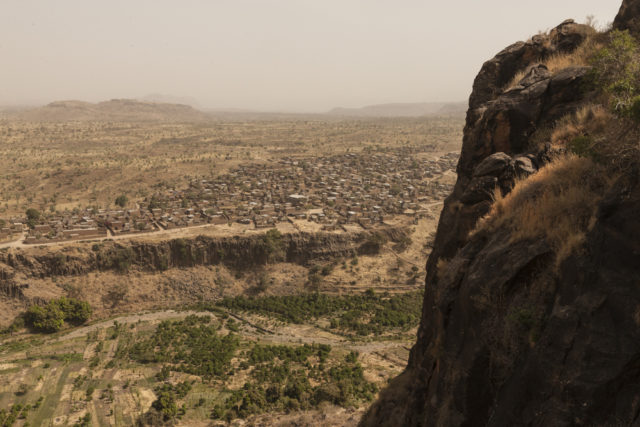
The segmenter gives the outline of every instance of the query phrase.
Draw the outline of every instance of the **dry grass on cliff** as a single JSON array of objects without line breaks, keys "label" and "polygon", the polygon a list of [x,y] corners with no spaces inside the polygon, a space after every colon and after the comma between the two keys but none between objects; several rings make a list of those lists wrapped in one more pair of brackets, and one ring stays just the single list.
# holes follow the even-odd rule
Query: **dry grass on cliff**
[{"label": "dry grass on cliff", "polygon": [[512,230],[512,241],[544,238],[556,253],[556,266],[581,246],[586,237],[586,233],[593,227],[598,204],[611,182],[603,168],[589,159],[571,155],[567,155],[556,159],[533,176],[518,182],[510,194],[503,198],[499,190],[495,194],[495,201],[489,214],[478,227],[493,230],[508,228]]},{"label": "dry grass on cliff", "polygon": [[640,160],[640,127],[631,120],[614,116],[611,112],[601,105],[589,104],[581,108],[574,114],[565,116],[556,123],[548,138],[554,147],[564,148],[578,154],[596,159],[599,163],[608,165],[609,169],[618,171],[620,173],[628,173]]},{"label": "dry grass on cliff", "polygon": [[551,134],[551,142],[555,145],[560,145],[565,146],[575,138],[579,136],[586,135],[602,134],[610,124],[613,119],[612,115],[601,105],[590,104],[580,108],[575,114],[566,116],[557,122]]},{"label": "dry grass on cliff", "polygon": [[[603,46],[602,41],[594,28],[594,33],[589,35],[586,39],[577,49],[570,53],[559,53],[551,55],[545,59],[537,63],[546,66],[549,71],[554,74],[566,68],[576,66],[585,66],[589,65],[589,60],[593,53]],[[526,76],[526,69],[517,72],[504,89],[505,92],[514,88]]]}]

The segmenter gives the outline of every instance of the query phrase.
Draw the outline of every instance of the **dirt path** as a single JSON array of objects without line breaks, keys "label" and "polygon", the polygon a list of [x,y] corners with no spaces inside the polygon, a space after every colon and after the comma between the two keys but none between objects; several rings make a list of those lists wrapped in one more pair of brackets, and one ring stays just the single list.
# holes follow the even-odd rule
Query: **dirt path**
[{"label": "dirt path", "polygon": [[136,238],[152,236],[169,235],[174,235],[178,237],[189,234],[190,230],[211,227],[216,227],[212,223],[190,227],[174,229],[161,229],[152,232],[131,234],[118,235],[114,235],[109,231],[106,237],[75,239],[49,243],[27,244],[24,243],[25,234],[23,233],[22,237],[14,241],[0,244],[0,249],[5,248],[17,248],[61,246],[83,242],[101,241],[106,239],[115,240],[131,239]]},{"label": "dirt path", "polygon": [[168,310],[164,311],[138,314],[123,316],[103,321],[84,327],[79,328],[74,330],[69,333],[58,338],[59,341],[64,341],[85,336],[91,332],[112,326],[116,321],[120,324],[127,324],[136,323],[139,321],[160,321],[170,319],[177,319],[186,317],[191,314],[202,315],[208,315],[214,317],[213,313],[208,312],[184,311]]}]

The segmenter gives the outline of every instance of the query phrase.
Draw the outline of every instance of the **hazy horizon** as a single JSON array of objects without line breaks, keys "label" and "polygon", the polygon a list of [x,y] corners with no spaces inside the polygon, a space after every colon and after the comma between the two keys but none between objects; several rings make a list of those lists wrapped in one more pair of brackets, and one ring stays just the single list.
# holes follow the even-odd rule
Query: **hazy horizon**
[{"label": "hazy horizon", "polygon": [[300,0],[234,0],[145,1],[125,2],[120,0],[104,3],[70,0],[53,2],[6,0],[0,10],[0,54],[4,60],[0,72],[0,105],[41,105],[57,100],[100,101],[117,98],[142,98],[153,93],[184,99],[192,99],[201,109],[242,109],[258,111],[323,112],[335,107],[351,108],[385,103],[460,102],[467,100],[473,79],[484,62],[507,45],[553,27],[569,17],[582,23],[591,14],[602,26],[614,19],[620,1],[566,0],[562,3],[542,0],[522,14],[522,3],[494,0],[464,4],[448,2],[365,0],[312,2]]}]

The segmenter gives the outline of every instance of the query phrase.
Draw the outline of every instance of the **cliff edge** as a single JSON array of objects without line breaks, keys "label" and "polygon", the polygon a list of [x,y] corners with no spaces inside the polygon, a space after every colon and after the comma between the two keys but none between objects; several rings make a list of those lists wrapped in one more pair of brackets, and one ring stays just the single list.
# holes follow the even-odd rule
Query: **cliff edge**
[{"label": "cliff edge", "polygon": [[625,0],[611,30],[603,33],[569,19],[548,33],[509,46],[483,65],[470,97],[456,187],[444,204],[433,252],[428,261],[422,323],[405,372],[391,383],[361,421],[361,426],[511,426],[640,425],[640,183],[639,172],[640,98],[636,60],[640,57],[640,47],[634,36],[639,35],[640,0]]}]

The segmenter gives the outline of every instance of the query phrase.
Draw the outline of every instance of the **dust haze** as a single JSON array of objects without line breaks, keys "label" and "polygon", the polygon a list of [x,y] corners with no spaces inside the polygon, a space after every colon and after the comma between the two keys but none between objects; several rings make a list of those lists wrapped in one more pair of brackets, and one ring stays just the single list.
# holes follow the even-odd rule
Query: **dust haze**
[{"label": "dust haze", "polygon": [[185,103],[205,109],[242,109],[268,111],[323,112],[335,107],[350,107],[393,102],[442,102],[466,100],[479,65],[513,40],[524,39],[569,17],[582,22],[590,14],[603,26],[611,21],[619,5],[617,1],[575,0],[561,2],[545,0],[533,5],[503,0],[455,2],[368,0],[310,2],[297,0],[171,1],[125,1],[93,2],[70,0],[52,2],[5,0],[0,7],[0,105],[36,105],[58,100],[74,99],[93,102],[116,98],[133,98]]}]

